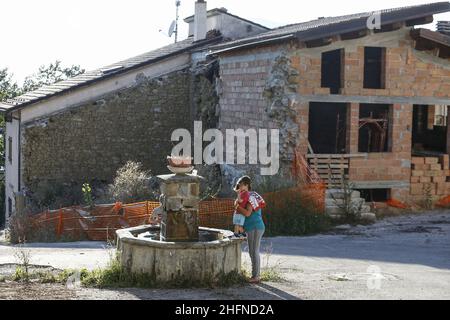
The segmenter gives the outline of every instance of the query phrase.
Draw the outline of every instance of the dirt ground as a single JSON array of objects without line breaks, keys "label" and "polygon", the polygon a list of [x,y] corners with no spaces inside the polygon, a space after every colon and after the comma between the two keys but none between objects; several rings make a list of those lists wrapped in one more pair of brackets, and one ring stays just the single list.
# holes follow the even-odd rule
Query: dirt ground
[{"label": "dirt ground", "polygon": [[[77,287],[70,289],[62,285],[24,284],[0,282],[0,299],[105,299],[110,300],[139,299],[186,300],[192,299],[209,300],[224,300],[323,299],[329,300],[342,299],[386,299],[391,300],[414,299],[450,299],[450,210],[432,213],[409,215],[384,219],[371,226],[341,226],[329,233],[308,237],[290,237],[264,238],[262,246],[262,267],[274,267],[286,279],[281,282],[267,283],[222,289],[159,290],[133,289],[97,289]],[[94,268],[106,265],[109,255],[103,244],[89,242],[66,244],[34,244],[26,247],[30,250],[33,263],[62,269],[67,268]],[[8,264],[14,263],[14,247],[0,243],[0,276]],[[247,269],[250,265],[248,255],[244,245],[243,264]]]},{"label": "dirt ground", "polygon": [[7,283],[0,283],[0,300],[69,300],[76,299],[76,295],[74,291],[67,289],[65,285],[47,284],[31,284]]}]

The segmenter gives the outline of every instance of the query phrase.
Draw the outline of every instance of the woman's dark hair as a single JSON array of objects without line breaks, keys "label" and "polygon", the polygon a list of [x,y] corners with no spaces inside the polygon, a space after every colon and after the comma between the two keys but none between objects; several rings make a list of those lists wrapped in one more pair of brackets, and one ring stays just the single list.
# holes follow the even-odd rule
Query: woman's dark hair
[{"label": "woman's dark hair", "polygon": [[249,191],[253,190],[252,189],[251,185],[252,183],[251,178],[247,176],[242,176],[238,181],[235,187],[235,190],[238,190],[240,185],[243,184],[247,186],[248,186]]}]

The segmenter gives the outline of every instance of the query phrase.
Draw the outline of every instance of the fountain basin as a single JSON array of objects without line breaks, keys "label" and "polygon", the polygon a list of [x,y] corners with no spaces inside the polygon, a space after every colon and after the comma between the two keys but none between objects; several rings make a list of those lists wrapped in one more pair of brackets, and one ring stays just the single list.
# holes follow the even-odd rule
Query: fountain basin
[{"label": "fountain basin", "polygon": [[185,280],[203,282],[218,279],[219,276],[241,271],[241,239],[230,239],[233,235],[232,231],[206,228],[199,228],[200,238],[198,242],[165,242],[159,240],[160,226],[146,225],[132,228],[117,230],[119,256],[122,267],[128,272],[139,274],[147,274],[151,276],[157,281],[162,283],[177,280]]}]

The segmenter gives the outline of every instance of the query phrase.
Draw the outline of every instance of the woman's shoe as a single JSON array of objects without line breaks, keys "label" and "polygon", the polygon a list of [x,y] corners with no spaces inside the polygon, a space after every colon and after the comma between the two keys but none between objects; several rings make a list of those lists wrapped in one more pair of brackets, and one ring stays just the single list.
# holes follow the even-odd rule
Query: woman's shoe
[{"label": "woman's shoe", "polygon": [[255,278],[251,278],[249,281],[249,283],[256,284],[260,283],[261,281],[259,277]]}]

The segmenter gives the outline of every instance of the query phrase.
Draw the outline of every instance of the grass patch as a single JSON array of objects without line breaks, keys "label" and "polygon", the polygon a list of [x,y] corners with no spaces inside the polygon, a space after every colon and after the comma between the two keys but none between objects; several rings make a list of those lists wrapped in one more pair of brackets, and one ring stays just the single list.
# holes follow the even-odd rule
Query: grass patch
[{"label": "grass patch", "polygon": [[271,268],[266,268],[262,269],[261,274],[261,281],[266,282],[281,282],[285,281],[285,279],[280,271],[277,267],[269,267]]},{"label": "grass patch", "polygon": [[228,287],[241,285],[247,282],[248,277],[243,273],[234,272],[227,274],[222,274],[215,278],[207,279],[203,281],[198,281],[187,278],[177,278],[168,282],[158,282],[153,275],[144,273],[140,274],[127,272],[121,265],[117,255],[112,253],[107,268],[97,269],[90,271],[86,269],[77,270],[73,269],[68,269],[61,271],[44,271],[30,272],[22,266],[18,266],[12,276],[3,280],[4,282],[8,279],[18,282],[25,282],[36,281],[40,283],[57,283],[69,286],[74,285],[81,285],[85,287],[106,288],[151,288],[155,289],[162,288],[168,289],[191,288],[207,288]]},{"label": "grass patch", "polygon": [[[194,280],[183,278],[177,278],[168,282],[157,282],[155,278],[149,274],[135,274],[126,272],[120,265],[115,264],[102,269],[97,269],[90,271],[85,269],[79,270],[69,269],[58,272],[44,271],[33,272],[27,274],[22,267],[17,267],[15,273],[9,277],[0,277],[0,283],[9,280],[17,282],[36,282],[49,284],[56,283],[67,285],[72,281],[78,281],[83,287],[104,288],[144,288],[151,289],[210,288],[223,288],[243,285],[247,283],[250,276],[246,270],[241,273],[235,272],[220,275],[215,279],[208,279],[201,282]],[[270,270],[269,272],[263,271],[262,276],[265,281],[275,281],[279,278],[274,271]]]},{"label": "grass patch", "polygon": [[9,280],[17,282],[21,282],[26,283],[33,282],[35,281],[41,283],[63,283],[65,280],[60,278],[60,273],[53,271],[33,271],[35,272],[26,271],[22,266],[18,266],[13,274],[9,277],[3,277],[4,281]]},{"label": "grass patch", "polygon": [[12,280],[18,282],[29,282],[29,281],[31,278],[29,273],[22,267],[17,267],[14,274],[12,276]]},{"label": "grass patch", "polygon": [[156,288],[176,289],[183,288],[204,288],[227,287],[243,284],[247,281],[246,277],[236,272],[221,275],[216,279],[208,279],[201,282],[185,278],[175,278],[174,280],[167,282],[158,282],[153,275],[144,273],[142,274],[136,274],[125,272],[121,266],[114,265],[104,269],[99,269],[88,272],[81,277],[81,282],[85,287],[108,288],[124,288],[128,287],[139,288]]},{"label": "grass patch", "polygon": [[[260,278],[262,282],[282,282],[286,280],[282,275],[278,267],[265,267],[267,268],[262,268]],[[240,281],[242,281],[236,284],[243,284],[248,282],[248,281],[251,277],[251,273],[246,269],[242,269],[242,271],[240,275]]]},{"label": "grass patch", "polygon": [[[247,280],[246,276],[237,272],[219,275],[216,279],[208,279],[202,282],[197,281],[185,278],[176,278],[169,282],[158,282],[153,275],[143,273],[141,274],[130,273],[123,269],[118,259],[114,256],[110,261],[107,267],[90,271],[85,269],[79,270],[67,269],[55,274],[51,272],[38,272],[30,274],[28,279],[36,280],[42,283],[59,283],[68,285],[72,282],[76,282],[85,287],[106,288],[150,288],[154,289],[163,288],[169,289],[190,288],[205,288],[228,287],[245,284]],[[13,281],[22,281],[26,278],[26,274],[21,267],[17,267],[15,274],[11,277]]]}]

